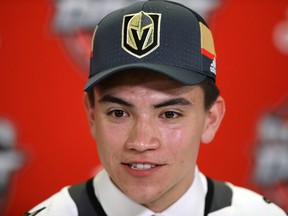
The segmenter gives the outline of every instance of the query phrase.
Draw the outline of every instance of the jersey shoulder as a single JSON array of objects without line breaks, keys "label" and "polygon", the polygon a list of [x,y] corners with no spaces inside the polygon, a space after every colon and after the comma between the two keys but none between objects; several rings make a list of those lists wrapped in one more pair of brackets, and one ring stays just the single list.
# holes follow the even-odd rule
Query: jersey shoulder
[{"label": "jersey shoulder", "polygon": [[33,208],[28,212],[23,215],[26,216],[35,216],[33,215],[40,216],[58,216],[69,215],[74,216],[78,215],[77,208],[68,191],[68,187],[64,187],[64,188],[36,206]]},{"label": "jersey shoulder", "polygon": [[256,216],[260,215],[265,216],[272,216],[270,215],[277,216],[287,216],[287,214],[279,207],[278,206],[261,195],[251,190],[241,187],[236,186],[230,183],[225,183],[231,188],[232,192],[232,206],[235,212],[235,216],[245,215],[250,216]]}]

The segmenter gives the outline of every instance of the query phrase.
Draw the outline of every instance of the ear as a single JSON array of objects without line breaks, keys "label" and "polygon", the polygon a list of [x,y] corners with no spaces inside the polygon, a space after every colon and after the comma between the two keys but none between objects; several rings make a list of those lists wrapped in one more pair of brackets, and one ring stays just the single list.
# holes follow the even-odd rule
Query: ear
[{"label": "ear", "polygon": [[223,98],[219,96],[209,110],[207,114],[204,129],[201,138],[202,143],[209,143],[213,140],[220,125],[224,116],[225,112],[225,102]]},{"label": "ear", "polygon": [[83,98],[84,107],[85,109],[88,120],[88,122],[90,126],[90,128],[93,127],[95,120],[94,109],[91,105],[90,101],[89,100],[88,94],[85,91]]}]

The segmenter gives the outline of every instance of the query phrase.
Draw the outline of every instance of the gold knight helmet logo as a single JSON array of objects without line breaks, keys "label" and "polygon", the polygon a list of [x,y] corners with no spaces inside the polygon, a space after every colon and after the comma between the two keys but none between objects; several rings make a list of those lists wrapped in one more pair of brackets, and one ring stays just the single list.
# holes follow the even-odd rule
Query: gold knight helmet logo
[{"label": "gold knight helmet logo", "polygon": [[142,11],[135,14],[131,14],[124,16],[123,20],[122,33],[122,47],[125,51],[134,56],[138,58],[141,58],[151,53],[159,47],[160,43],[160,26],[161,14],[153,13],[146,13]]}]

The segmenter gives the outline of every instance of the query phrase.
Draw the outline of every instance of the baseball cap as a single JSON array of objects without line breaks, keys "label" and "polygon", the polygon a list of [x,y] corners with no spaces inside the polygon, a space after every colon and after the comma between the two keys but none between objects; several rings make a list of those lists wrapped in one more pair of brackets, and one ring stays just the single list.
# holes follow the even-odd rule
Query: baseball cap
[{"label": "baseball cap", "polygon": [[142,70],[147,70],[163,74],[186,85],[193,85],[201,82],[208,77],[215,81],[216,75],[216,56],[212,34],[205,20],[198,14],[192,10],[176,2],[155,0],[137,2],[125,8],[112,12],[101,20],[96,27],[93,35],[90,62],[90,74],[84,90],[86,91],[92,88],[104,79],[113,74],[127,70],[132,70],[137,77],[137,71]]}]

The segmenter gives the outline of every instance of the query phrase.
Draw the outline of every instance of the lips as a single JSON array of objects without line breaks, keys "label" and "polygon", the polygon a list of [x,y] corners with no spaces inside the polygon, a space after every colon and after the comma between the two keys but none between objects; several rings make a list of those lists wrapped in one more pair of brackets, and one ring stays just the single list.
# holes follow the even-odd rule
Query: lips
[{"label": "lips", "polygon": [[165,164],[156,163],[151,161],[147,161],[131,160],[132,161],[122,163],[124,170],[131,176],[139,178],[150,177],[154,176],[156,174],[154,173],[159,173],[159,172]]}]

